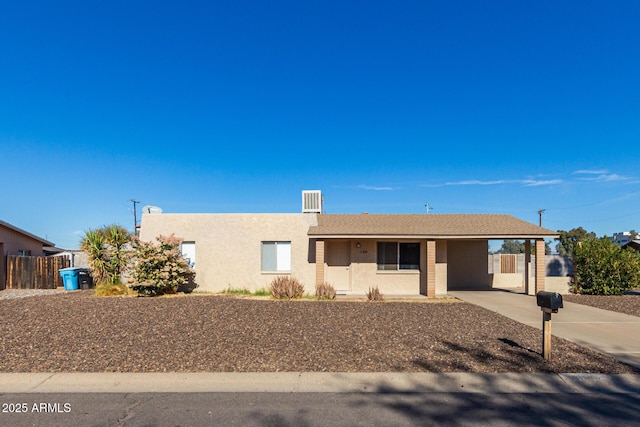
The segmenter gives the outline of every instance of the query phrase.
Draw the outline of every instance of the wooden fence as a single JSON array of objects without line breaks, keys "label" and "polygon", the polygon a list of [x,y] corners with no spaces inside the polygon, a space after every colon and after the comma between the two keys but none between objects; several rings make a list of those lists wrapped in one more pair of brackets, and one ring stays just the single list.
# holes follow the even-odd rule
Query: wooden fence
[{"label": "wooden fence", "polygon": [[513,254],[502,254],[500,257],[500,273],[517,273],[517,255]]},{"label": "wooden fence", "polygon": [[58,269],[70,267],[70,260],[68,256],[52,256],[48,257],[40,256],[16,256],[8,255],[6,261],[6,288],[11,289],[55,289],[63,284],[62,279],[59,274]]}]

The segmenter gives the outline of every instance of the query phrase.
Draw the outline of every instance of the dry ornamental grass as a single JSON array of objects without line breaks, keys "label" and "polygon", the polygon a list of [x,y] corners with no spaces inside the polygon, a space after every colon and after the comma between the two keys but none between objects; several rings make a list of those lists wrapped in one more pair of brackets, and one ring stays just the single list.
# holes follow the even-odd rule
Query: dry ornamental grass
[{"label": "dry ornamental grass", "polygon": [[90,290],[43,297],[0,300],[0,372],[188,372],[271,372],[278,371],[385,372],[589,372],[610,374],[635,372],[633,368],[613,359],[559,338],[553,337],[552,362],[545,362],[541,356],[541,331],[466,303],[387,302],[378,304],[338,301],[283,301],[246,299],[229,296],[190,296],[166,298],[94,297]]}]

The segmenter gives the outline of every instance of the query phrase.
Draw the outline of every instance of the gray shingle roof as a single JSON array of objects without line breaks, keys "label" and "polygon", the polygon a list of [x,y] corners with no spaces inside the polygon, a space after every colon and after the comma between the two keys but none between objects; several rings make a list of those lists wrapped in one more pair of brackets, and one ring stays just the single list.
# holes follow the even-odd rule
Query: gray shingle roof
[{"label": "gray shingle roof", "polygon": [[495,239],[554,238],[558,237],[558,233],[524,221],[510,215],[496,214],[322,214],[318,217],[318,225],[310,227],[308,235],[315,237],[347,237],[351,236],[396,237],[449,238],[482,238]]}]

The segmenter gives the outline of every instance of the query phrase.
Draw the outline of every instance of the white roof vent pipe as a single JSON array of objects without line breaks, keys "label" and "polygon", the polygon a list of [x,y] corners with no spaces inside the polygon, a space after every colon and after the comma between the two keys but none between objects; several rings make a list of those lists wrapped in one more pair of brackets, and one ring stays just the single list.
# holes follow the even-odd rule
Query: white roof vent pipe
[{"label": "white roof vent pipe", "polygon": [[323,196],[320,190],[303,190],[302,193],[302,213],[322,213]]}]

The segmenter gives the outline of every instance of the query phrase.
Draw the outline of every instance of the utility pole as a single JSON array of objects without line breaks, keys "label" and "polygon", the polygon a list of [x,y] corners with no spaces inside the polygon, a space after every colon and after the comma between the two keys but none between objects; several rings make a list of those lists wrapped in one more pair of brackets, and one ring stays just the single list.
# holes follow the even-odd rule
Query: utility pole
[{"label": "utility pole", "polygon": [[547,210],[546,209],[542,209],[542,208],[538,210],[539,218],[539,226],[542,227],[542,214]]},{"label": "utility pole", "polygon": [[138,235],[137,222],[137,212],[136,205],[140,203],[139,201],[132,199],[129,201],[133,203],[134,224],[134,235],[136,236]]}]

